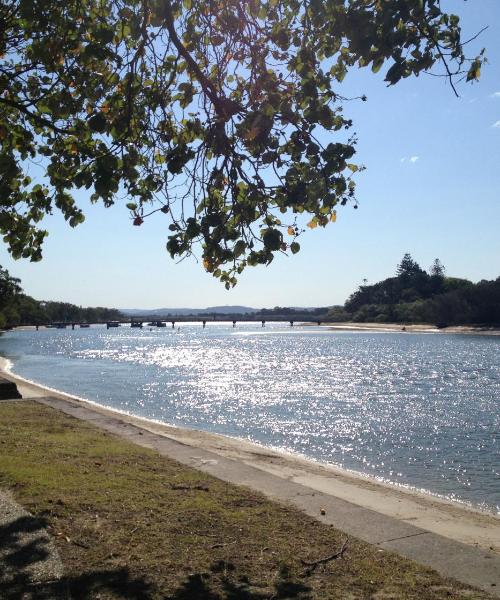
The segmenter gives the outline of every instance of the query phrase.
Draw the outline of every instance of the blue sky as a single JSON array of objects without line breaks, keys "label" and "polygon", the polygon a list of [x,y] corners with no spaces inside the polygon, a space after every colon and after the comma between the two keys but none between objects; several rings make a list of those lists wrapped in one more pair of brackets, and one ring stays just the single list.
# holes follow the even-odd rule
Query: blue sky
[{"label": "blue sky", "polygon": [[368,101],[346,103],[345,112],[352,120],[359,139],[357,161],[368,168],[357,176],[359,209],[340,207],[336,224],[306,232],[300,240],[302,249],[298,255],[278,258],[268,267],[247,268],[235,289],[227,291],[192,258],[177,264],[166,253],[167,224],[162,217],[148,219],[142,227],[132,227],[128,210],[122,205],[108,209],[89,205],[83,196],[81,202],[87,221],[76,229],[70,229],[58,214],[47,219],[48,236],[42,262],[12,261],[5,247],[0,246],[0,263],[21,279],[26,292],[37,298],[69,301],[77,304],[145,308],[242,304],[250,306],[321,306],[342,303],[365,277],[370,283],[392,275],[403,254],[408,251],[426,269],[439,256],[450,275],[467,277],[475,281],[500,276],[500,40],[500,4],[498,0],[453,1],[443,2],[443,8],[460,15],[466,39],[488,24],[489,28],[471,46],[471,54],[485,46],[489,64],[483,69],[480,83],[459,85],[460,98],[456,98],[444,80],[424,75],[387,88],[380,72],[377,76],[366,70],[353,73],[343,82],[343,95],[368,95]]}]

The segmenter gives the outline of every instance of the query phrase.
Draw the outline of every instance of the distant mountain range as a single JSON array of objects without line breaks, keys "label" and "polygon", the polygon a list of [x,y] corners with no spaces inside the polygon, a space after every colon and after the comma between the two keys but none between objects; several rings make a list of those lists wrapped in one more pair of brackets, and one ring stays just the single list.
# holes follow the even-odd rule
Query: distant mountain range
[{"label": "distant mountain range", "polygon": [[120,312],[128,316],[142,316],[165,315],[181,315],[218,314],[237,314],[254,313],[259,312],[260,309],[251,308],[251,307],[231,305],[232,306],[219,306],[203,308],[168,308],[146,309],[120,309]]},{"label": "distant mountain range", "polygon": [[[222,314],[226,315],[237,314],[250,314],[259,313],[264,309],[259,309],[251,307],[235,305],[229,305],[227,306],[216,306],[204,308],[167,308],[145,309],[120,309],[120,312],[131,317],[142,316],[146,317],[172,315],[182,316],[191,315],[214,314]],[[296,311],[302,311],[306,312],[315,310],[315,307],[289,307]]]}]

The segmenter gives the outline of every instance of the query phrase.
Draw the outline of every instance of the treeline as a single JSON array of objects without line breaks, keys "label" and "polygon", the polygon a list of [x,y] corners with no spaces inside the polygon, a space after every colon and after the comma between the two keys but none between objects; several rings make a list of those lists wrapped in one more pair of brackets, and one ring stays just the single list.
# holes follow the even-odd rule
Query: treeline
[{"label": "treeline", "polygon": [[301,315],[305,317],[325,315],[328,310],[328,307],[310,308],[312,309],[301,308],[281,307],[277,306],[271,309],[262,308],[258,312],[254,313],[254,316],[272,317],[273,316],[287,316],[300,317]]},{"label": "treeline", "polygon": [[119,310],[100,307],[83,308],[69,303],[59,302],[47,302],[39,301],[23,293],[19,279],[10,276],[9,272],[0,266],[0,329],[23,325],[39,325],[57,322],[82,322],[91,323],[115,320],[123,317]]},{"label": "treeline", "polygon": [[[428,323],[440,326],[467,324],[486,325],[500,325],[500,277],[492,281],[481,281],[475,284],[468,280],[447,276],[443,265],[437,258],[427,273],[409,254],[405,255],[397,267],[395,275],[372,285],[363,284],[350,296],[343,306],[336,306],[329,308],[301,309],[286,307],[276,307],[272,309],[264,309],[252,314],[253,319],[261,316],[267,318],[289,316],[296,320],[314,315],[323,321],[340,322],[346,321],[388,323]],[[10,276],[8,272],[0,266],[0,329],[27,324],[33,325],[60,322],[102,322],[124,318],[118,310],[99,307],[93,308],[84,308],[68,303],[38,301],[23,293],[19,280]]]},{"label": "treeline", "polygon": [[437,258],[427,273],[409,254],[405,254],[394,276],[372,285],[361,285],[348,299],[343,307],[333,307],[328,314],[328,319],[334,321],[420,323],[431,323],[441,327],[450,325],[471,324],[496,325],[500,324],[500,277],[492,281],[481,281],[475,284],[468,280],[446,276],[444,267]]}]

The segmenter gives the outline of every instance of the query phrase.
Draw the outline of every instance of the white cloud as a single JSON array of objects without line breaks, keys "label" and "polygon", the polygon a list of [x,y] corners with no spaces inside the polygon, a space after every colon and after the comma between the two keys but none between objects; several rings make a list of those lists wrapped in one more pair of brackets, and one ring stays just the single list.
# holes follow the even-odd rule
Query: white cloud
[{"label": "white cloud", "polygon": [[500,98],[500,91],[496,92],[495,92],[492,94],[491,95],[492,98]]},{"label": "white cloud", "polygon": [[404,163],[406,161],[406,157],[402,157],[400,160],[401,163]]},{"label": "white cloud", "polygon": [[410,162],[414,164],[415,163],[419,160],[419,156],[411,156],[409,159]]},{"label": "white cloud", "polygon": [[495,122],[492,126],[494,128],[500,128],[500,120],[499,120]]}]

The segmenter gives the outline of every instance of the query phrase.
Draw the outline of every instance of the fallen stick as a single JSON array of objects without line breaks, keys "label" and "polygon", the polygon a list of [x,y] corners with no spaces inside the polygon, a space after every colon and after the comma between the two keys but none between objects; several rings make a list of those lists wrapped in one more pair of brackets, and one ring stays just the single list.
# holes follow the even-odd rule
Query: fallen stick
[{"label": "fallen stick", "polygon": [[318,566],[343,557],[346,550],[349,539],[350,538],[346,538],[341,547],[340,550],[329,556],[313,561],[306,561],[301,558],[301,564],[309,568],[308,571],[313,571]]},{"label": "fallen stick", "polygon": [[177,484],[170,484],[170,488],[173,490],[188,490],[205,491],[209,491],[209,490],[208,486],[202,485],[193,485],[193,486]]},{"label": "fallen stick", "polygon": [[211,549],[221,548],[226,546],[231,545],[236,543],[236,540],[235,540],[231,542],[221,543],[217,543],[210,546]]}]

